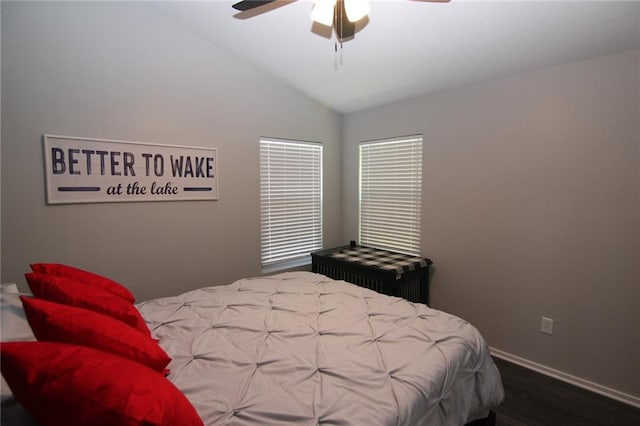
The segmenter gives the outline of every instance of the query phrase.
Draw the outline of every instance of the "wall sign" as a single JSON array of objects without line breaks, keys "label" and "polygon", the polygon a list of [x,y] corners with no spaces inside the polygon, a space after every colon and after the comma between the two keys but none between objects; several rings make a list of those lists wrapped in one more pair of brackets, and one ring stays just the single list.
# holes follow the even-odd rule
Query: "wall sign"
[{"label": "wall sign", "polygon": [[44,135],[44,149],[47,196],[47,204],[183,200],[218,200],[218,161],[216,149],[168,145],[163,145],[62,136]]}]

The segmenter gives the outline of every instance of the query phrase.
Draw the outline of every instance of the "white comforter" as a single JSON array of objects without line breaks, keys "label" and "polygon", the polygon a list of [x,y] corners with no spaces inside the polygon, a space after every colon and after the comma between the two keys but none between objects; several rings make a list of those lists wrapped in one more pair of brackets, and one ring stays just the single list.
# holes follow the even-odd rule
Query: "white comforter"
[{"label": "white comforter", "polygon": [[478,331],[466,321],[426,306],[387,296],[345,282],[306,272],[294,272],[241,280],[229,285],[203,288],[172,297],[151,300],[138,305],[155,337],[172,358],[169,378],[191,401],[206,425],[226,424],[231,425],[460,425],[485,415],[504,398],[499,374]]}]

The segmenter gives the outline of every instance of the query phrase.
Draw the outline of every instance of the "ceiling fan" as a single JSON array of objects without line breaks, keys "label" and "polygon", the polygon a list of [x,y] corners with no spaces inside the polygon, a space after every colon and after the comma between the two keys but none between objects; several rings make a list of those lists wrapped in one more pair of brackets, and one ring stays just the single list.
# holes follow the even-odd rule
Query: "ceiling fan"
[{"label": "ceiling fan", "polygon": [[[370,8],[369,0],[314,0],[313,5],[313,9],[310,17],[313,21],[328,27],[333,27],[337,40],[341,43],[354,37],[355,33],[355,23],[366,17],[369,12]],[[233,8],[242,12],[248,11],[274,2],[278,0],[242,0],[232,5]],[[418,0],[416,1],[439,2],[448,2],[451,0]]]}]

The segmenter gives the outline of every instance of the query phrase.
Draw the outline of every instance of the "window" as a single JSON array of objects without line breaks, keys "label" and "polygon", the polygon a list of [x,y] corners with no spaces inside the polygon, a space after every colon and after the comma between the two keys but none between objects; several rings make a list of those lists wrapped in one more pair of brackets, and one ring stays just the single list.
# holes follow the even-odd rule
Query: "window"
[{"label": "window", "polygon": [[260,177],[261,227],[261,261],[264,269],[278,269],[269,266],[287,262],[286,267],[291,262],[308,258],[311,251],[322,249],[322,145],[318,143],[303,142],[262,138],[260,142]]},{"label": "window", "polygon": [[422,135],[360,143],[360,221],[359,238],[361,244],[400,252],[412,255],[420,255],[422,160]]}]

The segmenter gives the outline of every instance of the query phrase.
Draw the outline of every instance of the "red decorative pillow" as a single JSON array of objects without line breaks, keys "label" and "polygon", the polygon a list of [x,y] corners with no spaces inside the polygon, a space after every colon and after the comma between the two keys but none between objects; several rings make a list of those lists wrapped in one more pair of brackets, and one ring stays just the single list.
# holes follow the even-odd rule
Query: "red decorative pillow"
[{"label": "red decorative pillow", "polygon": [[38,263],[30,265],[31,269],[35,272],[43,274],[56,276],[73,279],[80,282],[96,286],[108,291],[121,297],[133,304],[135,301],[133,294],[125,287],[119,283],[103,276],[94,273],[70,266],[62,264],[50,263]]},{"label": "red decorative pillow", "polygon": [[101,288],[85,284],[66,278],[36,273],[26,273],[25,277],[32,292],[36,297],[54,302],[80,307],[111,316],[128,324],[147,335],[151,334],[144,320],[135,306],[121,298]]},{"label": "red decorative pillow", "polygon": [[112,317],[82,308],[55,303],[40,299],[20,296],[30,326],[34,334],[39,341],[49,341],[74,344],[89,347],[129,358],[160,372],[164,372],[171,359],[157,343],[147,335]]},{"label": "red decorative pillow", "polygon": [[60,343],[46,342],[7,342],[0,344],[1,371],[16,399],[39,424],[45,426],[63,425],[72,426],[123,426],[146,425],[180,426],[203,425],[202,421],[189,401],[173,384],[153,370],[131,360],[90,348]]}]

